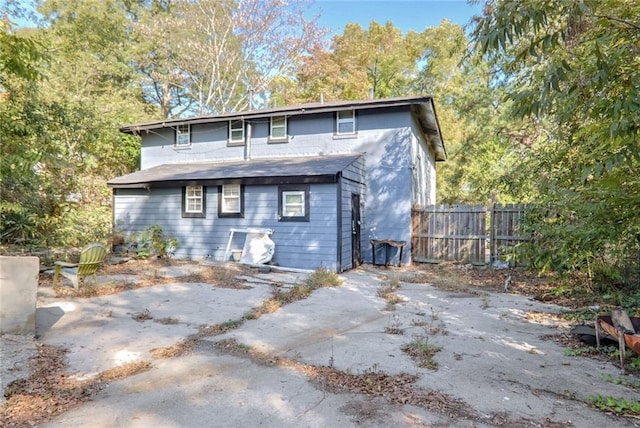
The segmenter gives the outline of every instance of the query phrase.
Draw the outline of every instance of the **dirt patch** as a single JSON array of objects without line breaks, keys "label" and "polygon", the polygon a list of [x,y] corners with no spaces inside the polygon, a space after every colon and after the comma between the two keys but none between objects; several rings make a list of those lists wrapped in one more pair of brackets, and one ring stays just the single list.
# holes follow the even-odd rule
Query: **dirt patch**
[{"label": "dirt patch", "polygon": [[605,311],[611,309],[611,303],[606,301],[600,293],[594,291],[594,287],[583,273],[577,272],[570,277],[561,277],[554,273],[540,274],[520,267],[501,269],[496,269],[489,266],[480,266],[445,262],[438,264],[416,264],[393,274],[398,275],[402,282],[429,283],[440,289],[448,290],[456,293],[481,295],[486,292],[505,293],[527,296],[541,302],[553,304],[577,310],[598,306],[600,310]]},{"label": "dirt patch", "polygon": [[[402,282],[430,283],[439,288],[457,292],[468,293],[475,291],[496,292],[505,292],[530,296],[540,300],[541,296],[546,296],[555,285],[556,278],[551,275],[542,276],[522,268],[496,269],[486,266],[467,265],[451,263],[441,263],[439,264],[416,264],[411,267],[400,277]],[[553,302],[563,306],[563,302],[557,301]]]}]

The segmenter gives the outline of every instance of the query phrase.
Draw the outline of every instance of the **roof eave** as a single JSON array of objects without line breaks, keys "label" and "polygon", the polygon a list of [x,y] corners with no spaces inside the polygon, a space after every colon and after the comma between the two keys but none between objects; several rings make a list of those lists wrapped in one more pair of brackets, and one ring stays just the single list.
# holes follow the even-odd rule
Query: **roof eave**
[{"label": "roof eave", "polygon": [[424,102],[416,104],[416,114],[421,127],[426,139],[433,149],[436,161],[445,161],[447,157],[446,151],[442,137],[439,123],[433,100],[430,98]]},{"label": "roof eave", "polygon": [[379,99],[359,101],[348,101],[306,104],[268,109],[245,111],[241,112],[176,119],[169,119],[161,121],[127,125],[123,126],[119,128],[120,132],[131,134],[138,134],[143,131],[150,131],[150,130],[188,124],[196,124],[257,118],[266,118],[275,116],[290,115],[301,115],[331,112],[348,109],[384,108],[419,104],[426,103],[432,103],[432,98],[429,96],[414,97]]},{"label": "roof eave", "polygon": [[127,183],[107,182],[108,187],[116,189],[137,189],[160,188],[172,188],[193,185],[214,186],[226,184],[265,185],[311,184],[323,184],[336,183],[339,177],[339,173],[332,174],[291,176],[255,177],[208,179],[163,180],[133,183]]}]

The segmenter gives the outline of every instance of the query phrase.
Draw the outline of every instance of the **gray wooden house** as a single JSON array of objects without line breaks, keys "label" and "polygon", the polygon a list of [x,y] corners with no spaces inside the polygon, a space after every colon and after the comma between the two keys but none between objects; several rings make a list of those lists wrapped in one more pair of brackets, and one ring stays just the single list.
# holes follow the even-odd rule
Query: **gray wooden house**
[{"label": "gray wooden house", "polygon": [[[254,228],[269,229],[276,248],[271,263],[294,268],[315,269],[321,266],[340,272],[372,260],[371,239],[389,239],[407,241],[402,263],[410,263],[411,207],[435,203],[436,161],[444,161],[446,156],[432,98],[428,96],[309,104],[161,121],[123,126],[120,131],[142,137],[140,171],[112,179],[108,183],[113,190],[113,214],[114,230],[125,235],[139,232],[154,224],[160,225],[167,236],[176,237],[180,245],[175,257],[222,260],[230,255],[226,251],[232,229]],[[233,238],[232,247],[241,249],[244,239],[241,234]]]}]

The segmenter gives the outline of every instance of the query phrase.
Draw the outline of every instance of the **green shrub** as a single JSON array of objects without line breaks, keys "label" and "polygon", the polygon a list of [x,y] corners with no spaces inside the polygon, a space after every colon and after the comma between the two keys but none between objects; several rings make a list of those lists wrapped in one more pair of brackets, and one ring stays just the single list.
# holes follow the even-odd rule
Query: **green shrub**
[{"label": "green shrub", "polygon": [[163,257],[168,256],[170,257],[174,255],[176,250],[179,246],[178,241],[173,237],[165,238],[162,228],[157,224],[150,226],[144,231],[137,234],[132,237],[132,240],[135,244],[135,250],[137,257],[145,259],[154,256]]}]

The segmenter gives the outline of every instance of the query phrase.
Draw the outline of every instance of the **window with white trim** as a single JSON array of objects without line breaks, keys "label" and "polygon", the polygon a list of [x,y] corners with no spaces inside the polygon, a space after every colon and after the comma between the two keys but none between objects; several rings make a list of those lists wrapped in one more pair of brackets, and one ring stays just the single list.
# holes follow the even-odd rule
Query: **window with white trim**
[{"label": "window with white trim", "polygon": [[283,217],[305,217],[305,191],[282,191],[282,197]]},{"label": "window with white trim", "polygon": [[176,126],[176,130],[175,147],[187,147],[191,145],[191,132],[189,124],[185,124]]},{"label": "window with white trim", "polygon": [[287,120],[286,116],[275,116],[271,117],[270,124],[270,135],[269,140],[285,140],[288,138],[287,129]]},{"label": "window with white trim", "polygon": [[355,110],[345,110],[336,112],[336,135],[354,134],[356,133],[355,120]]},{"label": "window with white trim", "polygon": [[229,122],[229,144],[235,144],[239,145],[244,144],[245,140],[244,120],[233,120]]},{"label": "window with white trim", "polygon": [[218,195],[218,213],[219,217],[243,217],[244,205],[244,186],[240,184],[227,184],[219,186]]},{"label": "window with white trim", "polygon": [[300,186],[279,186],[279,221],[309,221],[309,186],[304,185]]},{"label": "window with white trim", "polygon": [[183,187],[182,210],[182,217],[205,217],[206,199],[206,188],[203,186],[187,186]]}]

